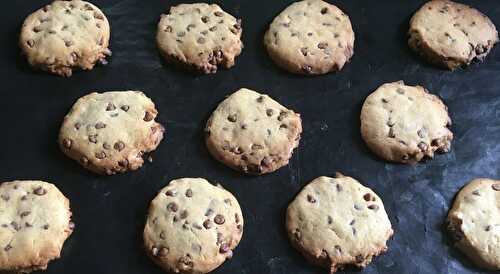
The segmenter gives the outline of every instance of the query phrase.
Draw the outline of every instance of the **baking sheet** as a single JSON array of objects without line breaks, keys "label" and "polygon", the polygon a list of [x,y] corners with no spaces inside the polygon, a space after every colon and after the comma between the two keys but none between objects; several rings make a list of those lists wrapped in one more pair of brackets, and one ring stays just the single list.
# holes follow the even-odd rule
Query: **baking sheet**
[{"label": "baking sheet", "polygon": [[[55,183],[71,201],[76,229],[64,246],[62,258],[50,264],[46,273],[121,273],[163,273],[143,254],[141,235],[149,202],[162,187],[174,178],[199,176],[222,184],[239,199],[245,218],[244,236],[232,259],[213,273],[249,274],[284,273],[309,274],[327,272],[307,263],[289,244],[284,227],[284,216],[287,205],[306,183],[321,175],[333,175],[336,170],[354,177],[377,192],[383,199],[395,231],[387,253],[375,259],[362,273],[483,273],[451,247],[443,230],[443,222],[454,195],[466,182],[476,177],[500,178],[500,95],[500,49],[496,47],[483,64],[452,72],[436,69],[415,56],[406,46],[406,33],[409,17],[424,2],[391,0],[375,1],[331,1],[350,15],[356,35],[355,53],[351,62],[340,73],[317,77],[294,76],[276,68],[267,56],[262,45],[263,34],[271,20],[292,1],[214,1],[243,21],[243,39],[245,47],[234,68],[206,76],[196,75],[168,67],[161,61],[155,46],[156,25],[160,14],[181,1],[100,0],[95,2],[107,15],[112,27],[111,48],[113,55],[108,66],[77,73],[68,79],[32,71],[18,54],[17,37],[23,18],[49,1],[6,1],[1,10],[0,47],[2,84],[0,102],[1,181],[36,178]],[[166,136],[150,162],[137,172],[100,178],[86,171],[59,151],[56,140],[59,127],[65,114],[77,98],[92,91],[122,90],[141,89],[154,100],[159,110],[159,121],[166,126]],[[223,97],[244,86],[267,94],[302,114],[304,131],[301,142],[289,165],[270,175],[255,177],[242,176],[212,159],[204,146],[202,131],[207,118]],[[452,130],[455,136],[450,153],[437,156],[434,160],[411,166],[384,163],[371,154],[361,140],[359,129],[359,115],[363,99],[383,82],[402,80],[411,85],[419,84],[442,97],[448,106],[453,122]],[[465,1],[485,13],[500,27],[500,5],[496,0]],[[353,268],[344,273],[358,273]]]}]

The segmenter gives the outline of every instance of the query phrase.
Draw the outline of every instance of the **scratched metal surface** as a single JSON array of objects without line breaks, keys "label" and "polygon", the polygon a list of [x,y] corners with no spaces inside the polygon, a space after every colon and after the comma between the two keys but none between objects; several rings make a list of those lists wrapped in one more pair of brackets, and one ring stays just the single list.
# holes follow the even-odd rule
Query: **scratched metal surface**
[{"label": "scratched metal surface", "polygon": [[[108,67],[99,67],[90,72],[75,73],[69,80],[32,71],[19,56],[16,37],[24,17],[48,1],[7,1],[1,10],[0,47],[2,84],[0,102],[1,181],[35,178],[54,182],[70,198],[77,229],[64,246],[62,258],[50,264],[47,273],[162,273],[146,257],[141,248],[141,234],[149,201],[171,179],[189,176],[199,176],[224,185],[240,200],[246,221],[244,236],[232,259],[214,273],[248,274],[285,273],[310,274],[327,272],[310,265],[289,245],[284,229],[284,213],[287,205],[304,184],[320,175],[332,175],[336,170],[351,175],[373,189],[383,198],[395,231],[388,253],[375,259],[362,273],[480,273],[451,246],[442,228],[443,220],[455,194],[463,184],[476,176],[500,178],[500,100],[498,86],[500,82],[500,48],[495,48],[484,64],[453,72],[440,70],[426,64],[408,50],[405,37],[409,17],[423,1],[335,1],[351,18],[356,34],[355,57],[340,73],[311,78],[294,76],[277,69],[265,54],[261,40],[267,25],[290,1],[220,1],[223,8],[243,20],[245,48],[234,68],[208,76],[195,75],[167,67],[160,60],[155,45],[155,27],[160,14],[179,1],[102,0],[94,2],[107,14],[112,26],[111,48],[114,54]],[[159,121],[166,125],[166,137],[154,155],[154,161],[136,172],[108,177],[94,176],[63,156],[55,142],[62,118],[75,100],[89,91],[141,89],[155,101],[159,110]],[[302,140],[289,165],[270,175],[258,177],[241,176],[213,160],[204,147],[202,129],[209,114],[224,97],[242,86],[265,92],[302,114],[304,129]],[[410,84],[420,84],[442,97],[449,107],[454,124],[452,128],[455,136],[451,152],[426,163],[412,166],[390,164],[377,160],[364,145],[359,134],[359,112],[364,98],[382,83],[401,79]],[[484,12],[500,27],[500,6],[496,0],[467,1]]]}]

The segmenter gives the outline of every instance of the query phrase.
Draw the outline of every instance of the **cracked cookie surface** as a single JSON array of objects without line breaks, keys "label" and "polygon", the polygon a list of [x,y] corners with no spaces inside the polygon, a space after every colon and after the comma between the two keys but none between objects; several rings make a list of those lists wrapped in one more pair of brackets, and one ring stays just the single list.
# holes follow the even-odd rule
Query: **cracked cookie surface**
[{"label": "cracked cookie surface", "polygon": [[107,19],[100,9],[92,4],[84,1],[72,0],[74,1],[54,1],[30,15],[25,20],[22,26],[19,44],[29,63],[34,67],[62,76],[71,77],[73,69],[77,68],[85,70],[91,70],[97,62],[107,63],[105,59],[112,52],[108,49],[110,33],[110,27]]},{"label": "cracked cookie surface", "polygon": [[215,187],[206,180],[201,178],[180,178],[172,181],[160,191],[150,204],[148,215],[143,235],[145,248],[148,255],[154,262],[166,271],[177,273],[207,273],[215,269],[225,261],[233,256],[233,251],[240,241],[243,233],[243,216],[238,202],[234,196],[219,185]]},{"label": "cracked cookie surface", "polygon": [[421,161],[424,157],[432,158],[435,152],[444,153],[450,151],[453,134],[448,128],[451,124],[451,120],[448,114],[447,108],[438,97],[429,93],[421,86],[406,86],[403,81],[384,84],[366,98],[361,111],[361,134],[368,147],[381,158],[389,161],[412,164]]},{"label": "cracked cookie surface", "polygon": [[277,65],[290,72],[301,74],[324,74],[333,71],[340,71],[353,55],[354,41],[354,33],[348,16],[335,6],[320,0],[306,0],[294,3],[281,12],[272,22],[264,37],[264,44],[270,57]]},{"label": "cracked cookie surface", "polygon": [[163,137],[164,127],[155,121],[158,112],[153,102],[140,91],[115,91],[114,92],[92,93],[78,99],[70,111],[65,117],[59,133],[59,143],[62,150],[66,155],[77,161],[86,168],[96,173],[110,175],[137,169],[142,166],[144,153],[148,153],[156,149]]},{"label": "cracked cookie surface", "polygon": [[196,3],[194,4],[182,4],[172,7],[168,14],[163,14],[157,28],[157,44],[161,54],[168,61],[207,74],[216,72],[219,65],[226,68],[234,66],[236,57],[241,53],[243,46],[240,38],[242,34],[241,20],[236,18],[224,11],[217,4]]},{"label": "cracked cookie surface", "polygon": [[353,178],[337,174],[336,179],[323,176],[317,178],[305,186],[287,208],[286,227],[291,244],[303,254],[310,262],[330,269],[331,274],[349,265],[354,265],[362,268],[369,264],[374,257],[387,250],[386,242],[393,234],[392,228],[381,199],[370,189],[362,185]]},{"label": "cracked cookie surface", "polygon": [[286,108],[268,96],[248,89],[243,88],[234,93],[220,103],[209,119],[205,129],[207,147],[213,157],[230,167],[245,173],[257,175],[272,172],[287,164],[292,155],[294,149],[298,146],[302,129],[300,114]]},{"label": "cracked cookie surface", "polygon": [[497,241],[500,236],[500,211],[498,206],[500,203],[500,181],[484,178],[479,178],[473,180],[460,190],[447,217],[448,229],[454,240],[454,245],[469,257],[477,266],[495,270],[500,270],[500,243]]},{"label": "cracked cookie surface", "polygon": [[410,22],[409,35],[408,43],[411,48],[430,62],[452,70],[462,66],[468,65],[474,60],[483,60],[498,40],[498,33],[494,25],[489,18],[477,10],[466,5],[446,0],[436,0],[428,2],[424,5],[415,13]]},{"label": "cracked cookie surface", "polygon": [[0,270],[15,273],[27,273],[33,271],[46,269],[49,261],[59,258],[61,250],[65,241],[71,234],[75,225],[70,221],[71,215],[68,199],[52,184],[40,181],[13,181],[0,184]]}]

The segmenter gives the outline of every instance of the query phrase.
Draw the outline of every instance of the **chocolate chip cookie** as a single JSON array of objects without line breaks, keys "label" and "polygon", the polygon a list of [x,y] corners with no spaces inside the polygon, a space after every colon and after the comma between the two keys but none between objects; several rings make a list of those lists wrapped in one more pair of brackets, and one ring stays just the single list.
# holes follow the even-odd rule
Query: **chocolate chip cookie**
[{"label": "chocolate chip cookie", "polygon": [[160,191],[150,204],[147,221],[144,230],[144,243],[147,254],[154,262],[166,271],[174,273],[207,273],[215,269],[225,261],[233,256],[233,251],[240,241],[243,231],[243,216],[238,202],[234,196],[219,185],[215,187],[206,180],[201,178],[183,178],[171,181],[167,186]]},{"label": "chocolate chip cookie", "polygon": [[112,54],[108,48],[110,33],[110,27],[107,19],[101,10],[92,4],[84,1],[73,0],[71,1],[54,1],[30,15],[25,20],[22,26],[19,43],[31,66],[59,75],[68,77],[72,75],[72,70],[76,68],[87,70],[92,69],[97,62],[107,64],[106,57]]},{"label": "chocolate chip cookie", "polygon": [[311,263],[328,268],[332,274],[348,265],[354,265],[362,268],[369,264],[374,257],[387,250],[386,243],[393,233],[392,227],[384,208],[382,201],[372,190],[362,185],[353,178],[337,174],[337,178],[321,177],[317,178],[307,185],[303,189],[287,208],[286,227],[292,245],[302,253]]},{"label": "chocolate chip cookie", "polygon": [[131,170],[135,170],[142,166],[144,154],[155,150],[163,138],[164,127],[155,121],[158,112],[153,102],[140,91],[114,91],[116,92],[92,93],[78,99],[64,119],[59,135],[59,143],[62,150],[66,155],[77,161],[86,168],[96,173],[110,175]]},{"label": "chocolate chip cookie", "polygon": [[68,199],[52,184],[40,181],[13,181],[0,184],[0,272],[17,273],[24,273],[46,269],[49,261],[59,258],[64,242],[71,234],[75,225],[70,221],[71,215]]},{"label": "chocolate chip cookie", "polygon": [[289,72],[301,74],[324,74],[333,71],[340,71],[353,55],[354,42],[355,38],[349,17],[336,6],[320,0],[304,0],[292,4],[284,10],[274,19],[264,37],[264,44],[269,55],[276,64]]},{"label": "chocolate chip cookie", "polygon": [[421,86],[406,86],[403,81],[384,84],[366,98],[361,111],[361,135],[369,148],[380,157],[388,161],[413,164],[419,162],[425,157],[432,158],[435,152],[442,153],[449,152],[453,135],[449,128],[451,124],[451,120],[448,114],[447,108],[437,96],[431,94]]},{"label": "chocolate chip cookie", "polygon": [[182,4],[172,7],[168,14],[163,14],[158,24],[157,35],[157,44],[161,54],[168,61],[175,64],[207,74],[216,72],[219,65],[226,68],[234,66],[236,57],[241,53],[243,46],[241,39],[242,31],[241,20],[236,18],[224,11],[217,4],[196,3],[194,4]]},{"label": "chocolate chip cookie", "polygon": [[493,47],[498,41],[498,33],[495,27],[489,18],[477,10],[466,5],[446,0],[434,0],[426,3],[415,13],[410,22],[409,35],[408,43],[411,48],[430,62],[452,70],[462,66],[468,65],[474,60],[483,60]]},{"label": "chocolate chip cookie", "polygon": [[207,147],[213,157],[230,167],[245,173],[257,175],[272,172],[288,163],[294,149],[298,146],[302,129],[300,114],[286,108],[267,96],[248,89],[243,88],[234,93],[223,101],[212,114],[207,123],[205,130]]},{"label": "chocolate chip cookie", "polygon": [[455,246],[468,256],[475,264],[481,267],[496,270],[500,270],[500,243],[498,240],[500,236],[500,211],[498,206],[500,203],[500,181],[483,178],[473,180],[460,190],[448,215],[447,222],[449,231],[453,238]]}]

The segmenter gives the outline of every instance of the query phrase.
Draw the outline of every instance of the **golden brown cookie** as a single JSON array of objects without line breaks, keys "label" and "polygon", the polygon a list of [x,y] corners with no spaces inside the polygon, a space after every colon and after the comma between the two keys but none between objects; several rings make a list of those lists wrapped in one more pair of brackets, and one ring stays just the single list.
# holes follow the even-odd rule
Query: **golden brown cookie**
[{"label": "golden brown cookie", "polygon": [[166,271],[174,273],[197,274],[210,272],[222,264],[226,259],[230,259],[233,255],[233,251],[240,241],[243,231],[243,216],[238,202],[234,196],[220,186],[214,186],[204,179],[200,178],[183,178],[171,181],[166,187],[161,190],[151,203],[143,236],[146,252],[153,261]]},{"label": "golden brown cookie", "polygon": [[19,43],[23,52],[32,66],[55,74],[68,77],[72,75],[72,71],[77,68],[85,70],[91,70],[97,62],[108,63],[105,59],[112,52],[108,49],[110,33],[110,27],[107,19],[101,10],[92,4],[84,1],[74,0],[70,1],[54,1],[25,18],[21,31]]}]

